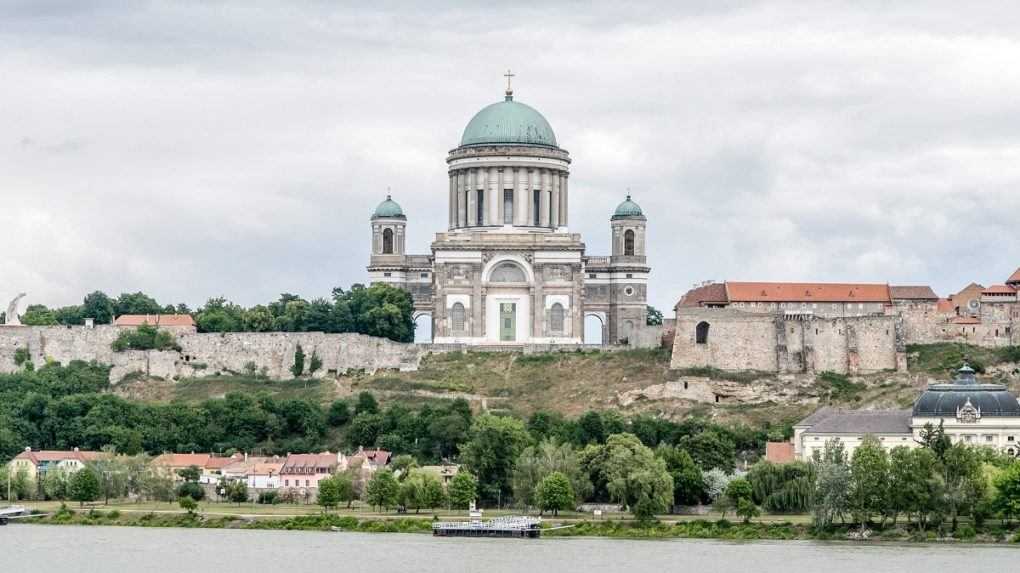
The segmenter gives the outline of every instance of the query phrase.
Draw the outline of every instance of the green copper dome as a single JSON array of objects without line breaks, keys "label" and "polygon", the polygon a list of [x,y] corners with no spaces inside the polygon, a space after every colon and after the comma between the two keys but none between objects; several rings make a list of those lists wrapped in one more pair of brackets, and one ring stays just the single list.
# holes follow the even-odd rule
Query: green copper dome
[{"label": "green copper dome", "polygon": [[492,104],[482,109],[470,120],[463,133],[461,146],[492,144],[525,144],[557,147],[555,135],[548,121],[534,108],[519,102],[513,101],[512,93],[508,92],[505,101]]},{"label": "green copper dome", "polygon": [[626,199],[621,203],[617,207],[612,218],[635,217],[643,216],[643,212],[638,204],[632,201],[631,196],[627,195]]},{"label": "green copper dome", "polygon": [[379,218],[406,218],[399,204],[392,200],[391,196],[387,195],[387,199],[380,203],[372,216],[372,219]]}]

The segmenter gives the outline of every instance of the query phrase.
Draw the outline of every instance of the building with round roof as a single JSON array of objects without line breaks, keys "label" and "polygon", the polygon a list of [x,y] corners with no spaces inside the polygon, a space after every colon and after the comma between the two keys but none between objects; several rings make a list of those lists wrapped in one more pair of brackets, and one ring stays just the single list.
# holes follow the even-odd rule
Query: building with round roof
[{"label": "building with round roof", "polygon": [[1009,392],[1004,385],[979,383],[976,378],[976,372],[966,365],[959,370],[956,378],[951,383],[931,384],[914,404],[912,412],[914,417],[943,418],[949,417],[956,418],[973,414],[976,418],[990,417],[1020,417],[1020,403],[1015,395]]},{"label": "building with round roof", "polygon": [[[407,216],[390,196],[372,213],[372,252],[369,267],[370,281],[387,283],[411,291],[421,332],[429,330],[428,341],[447,344],[575,344],[590,343],[658,346],[661,339],[660,327],[647,326],[647,284],[649,272],[645,252],[646,220],[640,208],[629,196],[609,218],[612,243],[610,256],[588,256],[582,236],[569,230],[571,157],[558,139],[549,121],[535,108],[515,100],[509,81],[502,100],[484,106],[467,120],[458,145],[446,157],[448,180],[448,228],[436,234],[429,255],[406,254],[405,243]],[[589,329],[599,336],[585,337]]]}]

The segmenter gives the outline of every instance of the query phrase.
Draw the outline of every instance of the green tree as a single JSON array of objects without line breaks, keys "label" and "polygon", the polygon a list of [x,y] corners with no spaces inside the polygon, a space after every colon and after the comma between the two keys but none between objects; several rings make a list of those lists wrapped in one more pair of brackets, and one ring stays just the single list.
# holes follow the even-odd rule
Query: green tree
[{"label": "green tree", "polygon": [[401,500],[406,507],[415,509],[416,514],[422,508],[432,509],[443,504],[445,496],[442,484],[436,476],[431,473],[420,470],[413,470],[401,485]]},{"label": "green tree", "polygon": [[726,499],[726,506],[734,508],[738,516],[743,517],[745,523],[758,514],[757,506],[753,503],[753,488],[750,482],[743,478],[736,478],[729,482],[723,495]]},{"label": "green tree", "polygon": [[201,469],[197,466],[193,465],[179,470],[177,472],[180,477],[187,482],[198,482],[200,478],[201,474]]},{"label": "green tree", "polygon": [[591,494],[593,488],[588,476],[581,466],[577,453],[568,443],[560,443],[555,438],[544,440],[537,445],[526,447],[518,458],[513,471],[512,486],[516,503],[526,508],[536,504],[534,496],[539,483],[550,474],[557,472],[566,475],[571,484],[571,488],[579,502]]},{"label": "green tree", "polygon": [[312,375],[322,367],[322,361],[315,350],[313,349],[309,364],[309,374]]},{"label": "green tree", "polygon": [[26,309],[25,313],[20,317],[22,324],[29,326],[48,326],[58,324],[57,318],[54,312],[49,309],[44,305],[29,305]]},{"label": "green tree", "polygon": [[863,529],[874,514],[883,512],[888,504],[889,463],[886,451],[875,436],[866,435],[853,454],[850,465],[851,475],[849,500],[851,509]]},{"label": "green tree", "polygon": [[331,403],[328,414],[328,422],[331,427],[339,427],[345,425],[350,421],[351,417],[349,406],[345,400],[336,400]]},{"label": "green tree", "polygon": [[340,483],[337,474],[328,478],[322,479],[318,482],[318,490],[317,503],[324,508],[322,509],[328,512],[329,510],[337,507],[341,500]]},{"label": "green tree", "polygon": [[798,513],[810,511],[812,507],[815,485],[815,473],[812,465],[802,462],[795,462],[783,464],[775,464],[764,460],[752,466],[746,477],[752,485],[755,503],[760,504],[765,510],[775,513]]},{"label": "green tree", "polygon": [[101,493],[99,479],[93,470],[89,467],[85,467],[73,473],[69,480],[68,487],[69,496],[72,500],[77,501],[83,506],[85,502],[89,502],[97,500]]},{"label": "green tree", "polygon": [[945,434],[944,427],[944,422],[940,420],[939,425],[935,426],[929,422],[924,425],[920,435],[920,442],[922,446],[932,451],[941,462],[946,452],[952,445],[949,437]]},{"label": "green tree", "polygon": [[152,314],[154,315],[163,313],[164,308],[160,305],[151,297],[141,292],[134,293],[123,293],[113,302],[116,316],[127,314],[145,315]]},{"label": "green tree", "polygon": [[950,517],[952,524],[952,531],[956,531],[958,524],[958,519],[961,514],[972,514],[978,504],[985,496],[987,487],[981,465],[980,458],[975,449],[963,444],[955,444],[945,451],[942,462],[942,476],[944,485],[943,498],[943,505]]},{"label": "green tree", "polygon": [[378,508],[387,510],[397,504],[399,500],[399,484],[391,471],[385,469],[377,471],[369,481],[366,488],[366,501],[372,506]]},{"label": "green tree", "polygon": [[994,499],[994,506],[1003,516],[1005,520],[1010,521],[1020,515],[1020,463],[1014,463],[995,477],[994,484],[996,492]]},{"label": "green tree", "polygon": [[184,495],[186,496],[181,496],[178,500],[179,506],[186,511],[189,516],[194,516],[198,508],[198,504],[196,500],[190,496]]},{"label": "green tree", "polygon": [[454,509],[466,509],[477,499],[478,485],[477,477],[462,468],[451,480],[448,487],[448,495],[451,507]]},{"label": "green tree", "polygon": [[736,455],[736,448],[732,439],[715,430],[705,430],[692,435],[685,435],[678,441],[677,446],[689,453],[703,471],[715,468],[721,469],[726,472],[732,472]]},{"label": "green tree", "polygon": [[555,471],[544,477],[538,485],[535,492],[536,501],[542,512],[551,511],[557,516],[559,510],[569,510],[575,508],[575,494],[569,478],[561,472]]},{"label": "green tree", "polygon": [[81,309],[82,318],[93,318],[96,324],[112,324],[115,313],[115,308],[112,300],[104,293],[100,291],[96,291],[85,296]]},{"label": "green tree", "polygon": [[830,526],[838,516],[841,520],[850,509],[849,492],[851,485],[851,472],[843,444],[838,440],[828,440],[821,452],[816,451],[813,463],[816,476],[814,499],[813,520],[816,528],[823,529]]},{"label": "green tree", "polygon": [[[68,490],[69,482],[67,474],[65,471],[55,469],[47,472],[43,481],[43,490],[47,499],[56,500],[64,500],[68,499]],[[6,486],[6,482],[3,482],[0,487]]]},{"label": "green tree", "polygon": [[662,443],[656,450],[656,455],[666,463],[666,467],[673,479],[674,487],[673,503],[679,505],[695,505],[701,503],[706,497],[704,477],[701,470],[693,459],[685,450]]},{"label": "green tree", "polygon": [[418,468],[418,463],[414,456],[406,454],[402,454],[393,457],[390,462],[389,467],[396,477],[402,482],[407,480],[411,475],[412,471]]},{"label": "green tree", "polygon": [[624,504],[641,521],[647,521],[653,518],[655,514],[667,511],[673,499],[673,481],[663,460],[656,457],[651,449],[641,443],[639,439],[632,434],[614,434],[607,439],[602,472],[605,476],[607,489],[611,498]]},{"label": "green tree", "polygon": [[226,496],[229,501],[239,505],[242,503],[247,502],[249,498],[247,484],[241,480],[234,480],[227,483],[225,489]]},{"label": "green tree", "polygon": [[294,355],[294,361],[290,370],[294,377],[298,378],[303,375],[305,368],[305,354],[301,345],[297,343]]},{"label": "green tree", "polygon": [[468,441],[460,447],[462,460],[469,470],[479,478],[479,491],[483,498],[492,501],[501,500],[502,496],[509,493],[514,463],[528,442],[529,438],[522,422],[514,418],[496,416],[485,414],[475,419],[470,432]]},{"label": "green tree", "polygon": [[662,312],[658,310],[654,307],[650,305],[647,305],[646,310],[646,324],[652,326],[663,325],[663,316]]},{"label": "green tree", "polygon": [[166,330],[161,330],[156,327],[145,323],[134,329],[122,330],[115,341],[111,345],[112,349],[118,352],[128,350],[156,350],[179,349],[173,334]]},{"label": "green tree", "polygon": [[375,283],[368,287],[356,284],[346,293],[341,289],[334,289],[334,321],[346,331],[352,331],[373,336],[384,337],[400,342],[414,342],[413,301],[408,291],[383,283]]},{"label": "green tree", "polygon": [[366,413],[369,414],[374,414],[379,413],[379,408],[378,403],[374,395],[366,391],[362,391],[357,395],[354,412],[355,415]]}]

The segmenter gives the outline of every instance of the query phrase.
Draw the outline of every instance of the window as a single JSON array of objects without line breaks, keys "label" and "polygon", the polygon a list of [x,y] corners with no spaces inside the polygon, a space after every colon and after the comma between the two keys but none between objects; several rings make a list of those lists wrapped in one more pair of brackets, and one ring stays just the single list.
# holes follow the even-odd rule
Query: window
[{"label": "window", "polygon": [[388,228],[383,231],[383,254],[393,254],[393,231]]},{"label": "window", "polygon": [[391,277],[392,275],[392,273],[390,272],[384,272],[383,275],[385,277]]},{"label": "window", "polygon": [[288,480],[284,480],[284,485],[288,487],[289,487],[289,478]]},{"label": "window", "polygon": [[463,332],[465,329],[465,308],[463,304],[458,302],[451,307],[451,318],[452,328],[454,332]]},{"label": "window", "polygon": [[550,327],[553,332],[558,333],[562,333],[564,330],[564,307],[559,303],[554,303],[551,308],[550,313]]},{"label": "window", "polygon": [[425,272],[421,273],[420,274],[420,278],[429,278],[429,273]]},{"label": "window", "polygon": [[503,204],[504,204],[503,224],[508,225],[513,225],[514,193],[512,189],[505,189],[504,192]]},{"label": "window", "polygon": [[634,231],[628,229],[624,234],[624,255],[630,256],[634,255],[634,242],[635,238]]},{"label": "window", "polygon": [[589,273],[588,276],[588,278],[594,279],[597,278],[597,274],[595,273]]},{"label": "window", "polygon": [[624,276],[629,279],[633,278],[633,274],[632,273],[628,273]]},{"label": "window", "polygon": [[540,211],[541,195],[541,191],[537,189],[533,191],[533,226],[540,226]]},{"label": "window", "polygon": [[524,283],[528,281],[523,270],[516,264],[508,262],[503,262],[496,266],[493,270],[490,275],[489,281],[495,283]]},{"label": "window", "polygon": [[476,207],[476,224],[480,226],[484,224],[484,190],[477,190]]},{"label": "window", "polygon": [[696,327],[696,344],[707,344],[708,340],[709,333],[710,327],[709,323],[705,322],[700,322]]}]

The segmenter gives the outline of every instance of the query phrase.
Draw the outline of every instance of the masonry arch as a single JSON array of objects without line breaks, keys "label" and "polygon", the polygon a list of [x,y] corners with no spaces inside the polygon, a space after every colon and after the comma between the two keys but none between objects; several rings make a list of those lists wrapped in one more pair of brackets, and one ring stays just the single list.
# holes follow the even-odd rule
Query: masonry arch
[{"label": "masonry arch", "polygon": [[629,229],[624,232],[624,255],[629,256],[633,256],[635,253],[635,234],[633,230]]},{"label": "masonry arch", "polygon": [[534,281],[534,275],[530,264],[520,256],[514,255],[507,255],[492,260],[484,266],[482,273],[485,283],[499,282],[510,283],[514,281],[504,279],[517,279],[522,278],[517,272],[523,273],[523,283],[532,284]]},{"label": "masonry arch", "polygon": [[454,333],[462,333],[466,331],[466,312],[465,307],[461,302],[457,302],[452,305],[450,310],[451,324],[451,328]]},{"label": "masonry arch", "polygon": [[433,340],[433,315],[429,312],[417,312],[413,314],[413,319],[415,326],[415,343],[431,343]]},{"label": "masonry arch", "polygon": [[607,338],[605,317],[603,313],[586,313],[584,319],[584,343],[594,345],[605,345]]},{"label": "masonry arch", "polygon": [[383,248],[383,254],[393,254],[394,250],[393,243],[393,230],[388,228],[383,231],[382,237],[383,243],[382,250]]},{"label": "masonry arch", "polygon": [[695,331],[695,339],[696,344],[707,344],[709,339],[710,328],[710,324],[706,321],[702,321],[697,324]]}]

